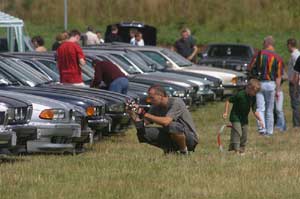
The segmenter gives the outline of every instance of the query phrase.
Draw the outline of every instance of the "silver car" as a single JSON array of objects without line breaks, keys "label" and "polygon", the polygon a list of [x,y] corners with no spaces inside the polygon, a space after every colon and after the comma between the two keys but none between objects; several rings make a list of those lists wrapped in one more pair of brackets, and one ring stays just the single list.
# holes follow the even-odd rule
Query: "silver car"
[{"label": "silver car", "polygon": [[81,134],[81,128],[80,124],[76,123],[75,116],[75,107],[69,104],[47,98],[13,92],[1,91],[0,96],[7,96],[22,99],[28,101],[32,104],[32,116],[29,125],[37,127],[37,139],[26,142],[27,148],[27,152],[75,152],[75,145],[76,143],[72,141],[80,138]]}]

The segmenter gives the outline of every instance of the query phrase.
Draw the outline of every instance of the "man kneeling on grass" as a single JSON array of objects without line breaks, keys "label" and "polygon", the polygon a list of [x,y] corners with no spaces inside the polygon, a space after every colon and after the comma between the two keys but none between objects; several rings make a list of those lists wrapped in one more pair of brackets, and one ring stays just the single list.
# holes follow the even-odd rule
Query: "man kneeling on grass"
[{"label": "man kneeling on grass", "polygon": [[255,79],[251,79],[245,89],[240,91],[235,95],[229,98],[226,102],[225,107],[225,111],[223,114],[223,118],[226,119],[228,115],[229,103],[234,103],[230,115],[230,121],[232,125],[230,140],[229,151],[234,151],[238,153],[244,153],[247,140],[248,116],[251,108],[260,126],[264,127],[263,121],[256,110],[256,97],[255,99],[256,94],[260,89],[260,82]]},{"label": "man kneeling on grass", "polygon": [[[187,154],[191,151],[193,151],[198,143],[198,138],[193,120],[182,99],[178,98],[168,97],[165,91],[162,87],[158,85],[153,85],[148,90],[148,97],[151,102],[151,107],[147,114],[141,108],[137,107],[137,111],[133,111],[132,109],[128,109],[129,114],[133,120],[135,124],[137,130],[137,134],[138,140],[142,143],[146,143],[163,149],[165,153],[178,152],[178,151],[182,154]],[[154,123],[161,126],[155,127],[144,126],[149,124]]]}]

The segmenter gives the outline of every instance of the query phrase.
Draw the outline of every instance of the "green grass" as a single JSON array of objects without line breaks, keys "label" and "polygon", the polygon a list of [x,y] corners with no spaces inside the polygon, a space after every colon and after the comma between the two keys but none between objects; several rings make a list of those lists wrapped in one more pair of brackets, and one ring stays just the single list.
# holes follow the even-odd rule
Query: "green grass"
[{"label": "green grass", "polygon": [[[259,137],[256,132],[253,118],[251,115],[247,152],[245,156],[234,155],[226,151],[221,154],[218,150],[216,140],[216,132],[223,123],[221,117],[225,103],[217,102],[205,105],[192,113],[200,136],[200,142],[195,153],[187,157],[175,155],[163,155],[162,151],[148,145],[138,143],[134,129],[129,130],[125,136],[113,136],[95,144],[92,150],[76,156],[50,155],[34,155],[10,157],[10,161],[0,163],[0,192],[1,198],[22,198],[26,199],[55,198],[148,198],[214,198],[218,199],[225,198],[273,198],[300,198],[299,186],[300,180],[300,150],[299,143],[300,133],[291,127],[291,114],[288,95],[286,93],[285,110],[289,128],[286,134],[275,133],[272,138]],[[222,137],[223,144],[227,147],[229,136],[228,129]],[[285,94],[288,87],[284,86]]]}]

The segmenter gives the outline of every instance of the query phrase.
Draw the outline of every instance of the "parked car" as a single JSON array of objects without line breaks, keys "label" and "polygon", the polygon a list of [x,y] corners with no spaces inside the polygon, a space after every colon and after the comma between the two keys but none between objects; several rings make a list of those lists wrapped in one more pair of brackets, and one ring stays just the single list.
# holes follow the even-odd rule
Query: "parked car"
[{"label": "parked car", "polygon": [[176,71],[181,73],[187,72],[196,74],[207,75],[213,76],[222,80],[222,85],[224,88],[223,96],[231,95],[239,89],[244,88],[247,82],[247,77],[245,74],[235,71],[217,68],[208,67],[196,65],[184,58],[182,56],[175,52],[165,48],[144,46],[145,47],[129,47],[130,49],[137,50],[143,53],[152,59],[156,61],[162,65],[166,67],[166,70]]},{"label": "parked car", "polygon": [[139,83],[144,83],[143,78],[150,78],[154,81],[156,78],[162,82],[178,83],[179,82],[198,86],[197,88],[193,86],[196,91],[195,93],[191,93],[193,100],[193,104],[199,104],[203,103],[205,98],[210,98],[214,99],[214,93],[210,89],[212,82],[199,78],[178,74],[171,73],[167,72],[163,72],[156,71],[149,66],[139,54],[135,51],[119,49],[94,48],[93,48],[90,48],[94,50],[85,50],[86,53],[105,53],[109,54],[123,62],[122,66],[126,65],[131,68],[135,68],[140,74],[134,75],[134,79],[130,79],[130,81],[135,82],[139,81]]},{"label": "parked car", "polygon": [[247,74],[247,66],[250,62],[254,54],[254,48],[249,45],[243,44],[218,43],[214,44],[208,44],[206,48],[203,53],[200,54],[200,58],[199,65],[211,66],[213,67],[229,69],[242,72]]},{"label": "parked car", "polygon": [[[79,88],[71,86],[61,85],[55,85],[47,84],[48,80],[38,78],[40,74],[35,71],[30,71],[30,67],[25,65],[12,64],[13,60],[2,59],[2,61],[6,61],[10,63],[10,67],[5,66],[5,64],[0,62],[0,68],[3,68],[2,72],[10,73],[10,79],[17,85],[23,85],[35,87],[33,88],[6,87],[5,89],[14,90],[19,90],[19,92],[24,92],[36,95],[47,97],[58,100],[66,102],[72,103],[78,107],[82,107],[83,108],[82,112],[83,116],[91,106],[95,108],[101,112],[95,111],[94,114],[102,114],[91,116],[92,115],[85,116],[89,126],[94,130],[100,130],[106,126],[106,128],[101,131],[105,135],[109,130],[114,131],[124,130],[122,129],[115,129],[114,127],[118,126],[115,122],[121,121],[122,127],[124,128],[129,125],[129,118],[125,111],[125,106],[124,105],[126,101],[124,96],[110,92],[103,91],[102,93],[97,90],[93,89],[85,88]],[[91,89],[94,93],[89,92]],[[102,94],[105,92],[107,94]],[[105,114],[105,117],[102,115]]]},{"label": "parked car", "polygon": [[0,96],[0,148],[13,149],[21,149],[21,148],[25,149],[27,141],[36,139],[37,135],[37,131],[35,127],[28,124],[30,122],[32,114],[32,105],[25,101],[17,98],[13,98],[4,96]]},{"label": "parked car", "polygon": [[75,147],[76,143],[75,140],[81,138],[81,133],[80,124],[76,123],[75,118],[75,113],[74,106],[54,100],[26,94],[22,93],[10,92],[1,90],[0,97],[7,97],[23,99],[32,103],[32,116],[29,125],[36,127],[37,131],[37,135],[35,140],[31,140],[26,142],[26,152],[75,152]]},{"label": "parked car", "polygon": [[[192,83],[190,84],[185,82],[181,82],[177,80],[169,80],[165,78],[159,77],[143,76],[140,71],[136,68],[132,66],[128,65],[123,61],[107,53],[103,53],[96,51],[95,52],[87,53],[86,52],[87,56],[96,56],[96,57],[101,59],[102,60],[109,61],[111,62],[120,68],[125,75],[128,76],[130,82],[132,82],[149,85],[158,84],[165,86],[170,87],[170,89],[172,96],[182,98],[184,101],[188,106],[192,105],[193,101],[196,97],[196,93],[198,89],[197,85]],[[92,66],[91,69],[93,70]]]}]

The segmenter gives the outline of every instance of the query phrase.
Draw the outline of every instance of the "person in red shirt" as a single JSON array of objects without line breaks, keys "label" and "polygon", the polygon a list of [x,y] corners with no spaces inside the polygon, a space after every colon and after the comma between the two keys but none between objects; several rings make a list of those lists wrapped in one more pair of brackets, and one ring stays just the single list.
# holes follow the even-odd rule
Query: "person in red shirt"
[{"label": "person in red shirt", "polygon": [[93,65],[95,70],[94,77],[94,78],[90,86],[98,88],[102,81],[105,83],[106,87],[108,87],[108,90],[124,94],[127,94],[128,86],[128,80],[125,74],[114,64],[108,61],[93,60]]},{"label": "person in red shirt", "polygon": [[71,84],[76,85],[84,85],[82,78],[82,74],[81,67],[82,67],[86,64],[85,60],[85,56],[79,44],[80,38],[81,33],[77,30],[72,30],[69,34],[69,39],[65,41],[61,44],[57,50],[57,63],[60,75],[60,82],[63,83]]}]

